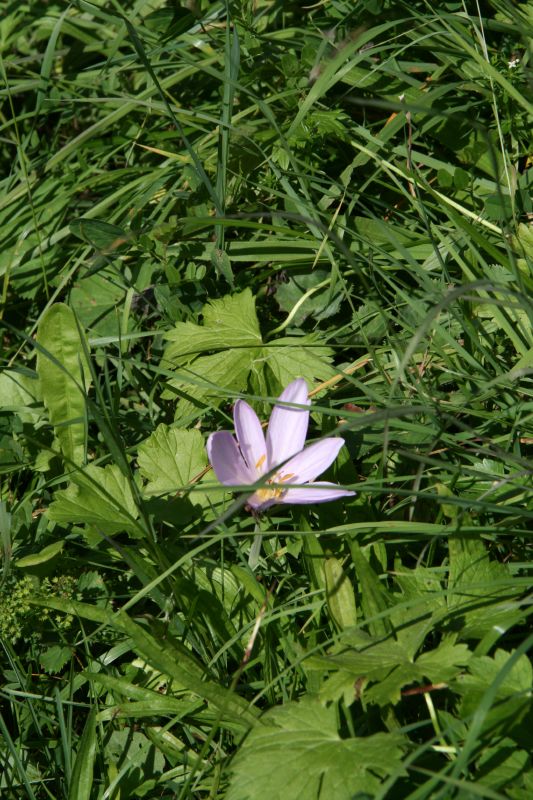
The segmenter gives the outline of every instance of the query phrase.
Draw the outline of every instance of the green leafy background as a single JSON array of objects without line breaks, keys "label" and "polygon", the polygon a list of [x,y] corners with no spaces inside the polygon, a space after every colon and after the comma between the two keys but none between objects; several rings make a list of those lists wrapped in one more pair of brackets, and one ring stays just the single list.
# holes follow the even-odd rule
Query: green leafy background
[{"label": "green leafy background", "polygon": [[[334,0],[310,5],[266,2],[23,2],[6,6],[0,25],[2,80],[0,231],[0,672],[0,795],[7,800],[160,800],[374,800],[523,800],[533,796],[531,578],[533,399],[532,71],[533,3],[493,0],[479,4]],[[325,477],[357,492],[342,503],[274,508],[258,521],[245,509],[246,495],[218,485],[204,447],[212,431],[233,429],[232,404],[245,397],[266,424],[277,395],[295,377],[305,377],[312,400],[309,440],[342,435],[346,444]]]}]

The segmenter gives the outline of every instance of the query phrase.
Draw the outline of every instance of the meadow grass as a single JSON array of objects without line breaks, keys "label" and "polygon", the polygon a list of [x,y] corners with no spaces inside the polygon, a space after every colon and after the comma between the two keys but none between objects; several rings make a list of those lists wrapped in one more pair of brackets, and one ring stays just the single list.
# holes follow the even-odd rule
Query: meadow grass
[{"label": "meadow grass", "polygon": [[[0,22],[1,83],[0,318],[3,345],[0,378],[0,670],[0,796],[9,800],[123,800],[127,798],[224,800],[521,800],[533,796],[531,577],[533,394],[532,72],[533,2],[414,2],[326,0],[317,3],[112,0],[108,2],[24,0],[7,4]],[[233,430],[232,404],[245,397],[265,422],[282,389],[298,376],[306,379],[313,402],[309,438],[342,435],[346,445],[326,477],[357,493],[341,503],[274,507],[256,520],[246,508],[247,491],[222,489],[208,465],[204,442],[215,430]]]}]

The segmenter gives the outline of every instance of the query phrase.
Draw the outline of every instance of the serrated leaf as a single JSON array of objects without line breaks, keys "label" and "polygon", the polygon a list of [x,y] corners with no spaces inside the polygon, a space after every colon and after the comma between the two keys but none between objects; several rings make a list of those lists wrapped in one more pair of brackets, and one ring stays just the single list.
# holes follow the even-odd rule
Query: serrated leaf
[{"label": "serrated leaf", "polygon": [[[177,368],[178,376],[170,379],[163,394],[164,399],[177,398],[176,419],[183,420],[207,407],[215,407],[224,401],[226,392],[236,393],[247,390],[250,379],[257,394],[278,395],[295,377],[304,377],[310,384],[316,380],[323,381],[336,374],[330,364],[332,350],[310,339],[291,337],[282,338],[263,346],[253,294],[247,289],[239,294],[226,296],[206,304],[203,309],[203,326],[189,322],[179,323],[165,336],[169,341],[163,356],[162,366]],[[217,351],[205,356],[205,351]]]},{"label": "serrated leaf", "polygon": [[173,330],[167,333],[165,338],[171,342],[165,350],[163,361],[178,365],[191,360],[191,356],[210,350],[218,350],[236,347],[259,347],[262,341],[255,306],[255,300],[249,288],[241,293],[227,296],[207,303],[202,309],[203,325],[199,325],[189,322],[177,324]]},{"label": "serrated leaf", "polygon": [[89,378],[89,370],[84,367],[84,350],[75,316],[71,309],[62,303],[51,306],[43,315],[37,331],[37,341],[40,348],[37,352],[37,368],[43,399],[49,413],[49,417],[64,456],[76,464],[82,464],[85,459],[86,423],[84,387]]},{"label": "serrated leaf", "polygon": [[471,652],[467,645],[463,644],[454,644],[452,640],[446,639],[435,649],[421,654],[416,661],[417,668],[423,673],[424,677],[434,683],[447,682],[458,673],[459,669],[469,663],[471,656]]},{"label": "serrated leaf", "polygon": [[[217,407],[225,398],[225,393],[244,391],[247,387],[248,377],[255,357],[262,342],[255,307],[255,299],[250,290],[246,290],[240,294],[230,295],[206,304],[203,308],[203,326],[189,322],[179,323],[165,336],[169,341],[164,353],[162,364],[180,368],[176,377],[170,380],[163,398],[177,398],[176,419],[182,419],[208,406]],[[209,351],[216,351],[205,355]]]},{"label": "serrated leaf", "polygon": [[318,800],[323,797],[338,800],[351,800],[360,792],[372,794],[378,790],[382,779],[392,772],[401,770],[401,760],[403,737],[397,734],[379,733],[371,736],[342,739],[337,730],[336,710],[334,706],[326,708],[316,701],[307,699],[299,702],[290,702],[269,711],[262,717],[262,724],[255,727],[248,736],[232,763],[232,776],[226,800],[290,800]]},{"label": "serrated leaf", "polygon": [[196,430],[185,430],[160,424],[149,438],[139,446],[137,460],[141,474],[149,480],[145,490],[147,494],[162,494],[175,493],[187,488],[190,481],[201,473],[207,464],[207,460],[203,436]]},{"label": "serrated leaf", "polygon": [[507,665],[514,651],[507,652],[502,649],[497,649],[493,658],[486,656],[472,657],[468,665],[468,672],[458,675],[453,684],[453,688],[462,695],[461,716],[465,718],[472,716],[479,712],[485,701],[485,694],[504,670],[504,677],[498,683],[493,705],[487,710],[483,723],[483,729],[495,733],[497,728],[500,732],[508,733],[517,725],[531,709],[533,672],[531,663],[527,655],[522,654],[507,671]]},{"label": "serrated leaf", "polygon": [[135,536],[143,534],[135,521],[138,517],[138,510],[129,483],[117,465],[110,465],[103,468],[89,464],[85,469],[74,474],[70,484],[66,489],[57,491],[48,510],[48,517],[56,522],[67,523],[90,524],[108,534],[126,531]]},{"label": "serrated leaf", "polygon": [[[471,707],[474,701],[470,693],[484,693],[494,681],[502,669],[506,666],[514,651],[508,652],[502,649],[497,649],[493,657],[485,656],[477,656],[472,658],[469,664],[469,674],[463,675],[458,683],[458,687]],[[533,671],[531,663],[527,655],[523,654],[516,661],[499,684],[496,696],[498,698],[510,698],[520,693],[525,697],[531,697],[533,678]]]},{"label": "serrated leaf", "polygon": [[267,347],[262,348],[259,358],[263,366],[267,368],[267,384],[269,392],[274,395],[278,394],[293,380],[297,377],[303,377],[311,386],[317,381],[322,382],[334,376],[336,371],[330,365],[332,353],[331,348],[317,344],[313,341],[294,337],[285,337],[275,340]]},{"label": "serrated leaf", "polygon": [[[326,682],[320,694],[324,700],[337,700],[343,696],[347,698],[351,690],[351,702],[355,699],[354,686],[359,685],[359,691],[367,703],[376,703],[381,706],[399,702],[402,688],[413,683],[421,683],[428,680],[433,683],[447,682],[458,674],[463,666],[468,663],[471,655],[467,645],[455,645],[452,640],[445,640],[434,650],[423,653],[416,659],[413,644],[417,636],[404,636],[404,642],[391,639],[375,640],[359,631],[350,631],[343,635],[335,651],[320,660],[330,667],[337,666],[340,671]],[[352,641],[354,646],[348,646]]]},{"label": "serrated leaf", "polygon": [[177,378],[170,380],[163,394],[163,398],[172,398],[176,399],[175,417],[176,421],[183,420],[195,412],[210,406],[216,407],[227,400],[226,392],[240,392],[245,390],[255,351],[244,348],[224,351],[197,358],[190,367],[181,369]]},{"label": "serrated leaf", "polygon": [[61,672],[61,670],[70,659],[72,656],[72,650],[67,647],[56,645],[54,645],[40,654],[39,659],[41,665],[46,672],[53,673]]},{"label": "serrated leaf", "polygon": [[[531,762],[529,753],[524,750],[517,749],[516,742],[508,737],[498,742],[497,746],[488,748],[484,750],[476,766],[476,776],[480,782],[494,789],[520,786],[520,779]],[[530,796],[523,786],[523,798]]]}]

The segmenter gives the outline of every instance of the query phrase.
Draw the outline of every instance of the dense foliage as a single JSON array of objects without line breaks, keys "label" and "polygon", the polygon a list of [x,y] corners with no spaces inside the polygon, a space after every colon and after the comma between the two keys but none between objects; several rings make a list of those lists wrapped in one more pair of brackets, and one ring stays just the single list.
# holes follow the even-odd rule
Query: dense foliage
[{"label": "dense foliage", "polygon": [[[0,793],[5,800],[165,798],[208,800],[470,800],[522,800],[533,795],[531,575],[533,400],[533,234],[532,230],[533,0],[428,3],[423,0],[173,2],[158,0],[23,0],[7,4],[0,21],[1,85],[0,312],[3,345],[0,376],[0,671]],[[244,397],[265,422],[285,385],[305,377],[313,403],[308,441],[340,435],[346,443],[326,477],[357,494],[323,505],[276,505],[259,517],[246,508],[247,491],[224,489],[209,468],[205,445],[210,432],[233,429],[232,405]]]}]

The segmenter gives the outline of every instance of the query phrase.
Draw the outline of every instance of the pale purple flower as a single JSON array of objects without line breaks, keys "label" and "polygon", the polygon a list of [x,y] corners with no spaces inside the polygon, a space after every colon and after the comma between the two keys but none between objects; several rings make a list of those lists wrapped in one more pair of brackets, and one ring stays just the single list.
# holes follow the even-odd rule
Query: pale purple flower
[{"label": "pale purple flower", "polygon": [[235,438],[229,431],[219,431],[210,435],[207,444],[208,455],[216,476],[222,484],[230,486],[245,486],[259,483],[262,477],[268,475],[263,486],[253,492],[246,502],[254,511],[262,511],[277,503],[311,504],[331,501],[344,496],[352,496],[354,492],[342,489],[335,484],[327,482],[314,483],[315,479],[332,464],[344,443],[341,437],[332,437],[320,440],[304,448],[309,420],[309,404],[307,386],[304,379],[300,378],[290,383],[280,396],[272,412],[265,438],[260,421],[250,405],[242,400],[237,400],[234,407]]}]

